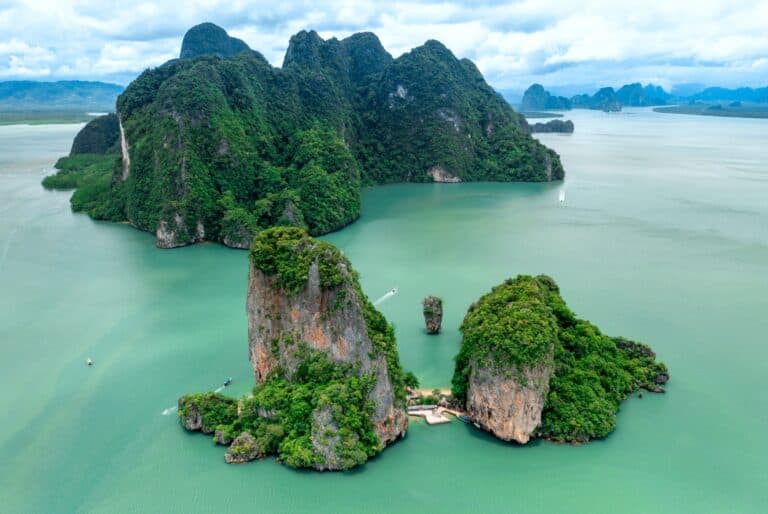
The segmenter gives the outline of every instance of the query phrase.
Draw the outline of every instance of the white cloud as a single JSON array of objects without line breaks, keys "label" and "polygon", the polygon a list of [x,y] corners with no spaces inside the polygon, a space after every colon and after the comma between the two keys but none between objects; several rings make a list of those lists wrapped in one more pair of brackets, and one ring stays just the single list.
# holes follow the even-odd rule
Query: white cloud
[{"label": "white cloud", "polygon": [[768,38],[764,37],[768,3],[763,0],[711,0],[650,2],[646,0],[522,0],[509,2],[457,0],[380,2],[373,0],[341,0],[280,2],[261,0],[187,0],[180,8],[178,0],[3,0],[0,9],[0,78],[36,77],[97,79],[127,82],[146,67],[155,66],[178,54],[182,37],[187,28],[202,21],[214,21],[264,54],[274,65],[280,65],[290,36],[301,29],[315,29],[324,37],[345,37],[356,31],[375,31],[391,54],[398,55],[430,39],[440,39],[460,57],[472,58],[494,87],[522,90],[535,80],[549,86],[618,85],[631,81],[651,81],[665,85],[693,81],[722,85],[765,85],[768,81]]}]

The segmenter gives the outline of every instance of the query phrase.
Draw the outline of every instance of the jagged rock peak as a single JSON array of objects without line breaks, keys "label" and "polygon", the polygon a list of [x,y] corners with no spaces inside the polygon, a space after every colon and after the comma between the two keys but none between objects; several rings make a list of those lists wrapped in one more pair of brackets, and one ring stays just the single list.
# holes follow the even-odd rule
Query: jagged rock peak
[{"label": "jagged rock peak", "polygon": [[340,42],[351,59],[351,68],[350,73],[353,78],[362,78],[369,75],[382,72],[393,60],[392,56],[385,50],[378,37],[373,32],[360,32],[346,38]]},{"label": "jagged rock peak", "polygon": [[310,31],[303,30],[291,37],[283,62],[283,68],[292,65],[296,65],[315,70],[331,67],[349,75],[352,80],[357,82],[373,74],[382,72],[392,61],[392,57],[384,48],[376,35],[370,32],[357,33],[340,41],[335,38],[324,40],[314,30]]},{"label": "jagged rock peak", "polygon": [[302,30],[290,38],[283,63],[283,69],[293,63],[313,68],[321,64],[320,48],[326,43],[315,30]]},{"label": "jagged rock peak", "polygon": [[239,53],[250,49],[246,43],[239,39],[231,37],[224,29],[210,22],[206,22],[195,26],[188,30],[183,39],[180,57],[182,59],[192,58],[203,55],[213,55],[225,58],[233,56]]}]

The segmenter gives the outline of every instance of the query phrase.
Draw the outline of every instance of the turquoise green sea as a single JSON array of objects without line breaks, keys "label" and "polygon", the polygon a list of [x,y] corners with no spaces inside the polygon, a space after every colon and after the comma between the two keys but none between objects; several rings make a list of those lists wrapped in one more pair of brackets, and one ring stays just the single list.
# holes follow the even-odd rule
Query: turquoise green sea
[{"label": "turquoise green sea", "polygon": [[[222,449],[205,436],[185,434],[174,415],[161,414],[184,392],[211,390],[232,375],[231,395],[243,394],[254,384],[248,361],[245,310],[247,253],[210,244],[168,251],[155,249],[152,236],[122,225],[98,223],[69,211],[69,193],[43,191],[39,184],[57,157],[66,153],[79,125],[0,126],[0,511],[4,513],[289,513],[475,512],[480,513],[759,513],[768,506],[768,392],[768,121],[668,115],[637,109],[615,114],[581,111],[567,113],[577,126],[574,135],[543,134],[540,139],[561,153],[568,174],[565,184],[485,184],[402,185],[366,190],[361,220],[326,239],[340,246],[360,272],[364,291],[374,300],[396,286],[400,292],[379,306],[395,325],[402,362],[429,386],[448,385],[459,341],[458,326],[469,304],[502,279],[521,273],[548,273],[557,280],[570,307],[611,335],[623,335],[649,343],[669,366],[672,378],[666,394],[630,398],[621,408],[617,430],[605,440],[578,447],[537,442],[523,447],[505,444],[461,423],[430,427],[413,422],[407,438],[361,468],[348,473],[296,472],[269,459],[241,466],[225,465]],[[435,337],[424,335],[420,301],[428,293],[445,298],[444,332]],[[560,189],[565,188],[565,203],[557,202]]]}]

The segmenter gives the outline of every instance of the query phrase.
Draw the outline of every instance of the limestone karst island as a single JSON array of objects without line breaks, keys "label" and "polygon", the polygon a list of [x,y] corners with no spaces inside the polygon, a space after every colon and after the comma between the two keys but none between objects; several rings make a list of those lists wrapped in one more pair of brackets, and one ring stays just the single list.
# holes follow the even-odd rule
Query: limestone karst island
[{"label": "limestone karst island", "polygon": [[397,2],[132,1],[6,0],[0,3],[0,392],[0,513],[27,514],[306,514],[765,514],[768,501],[765,374],[768,289],[768,71],[764,2],[563,2],[432,0]]},{"label": "limestone karst island", "polygon": [[[503,440],[525,444],[533,437],[576,443],[607,436],[614,429],[619,402],[639,389],[660,392],[669,375],[647,345],[607,336],[569,311],[552,278],[523,276],[507,280],[471,306],[460,328],[463,336],[450,391],[420,392],[417,375],[402,370],[393,328],[365,295],[350,261],[333,245],[311,238],[343,227],[360,217],[362,186],[392,182],[557,181],[565,176],[558,154],[532,138],[528,123],[488,86],[471,60],[458,60],[441,42],[431,40],[394,60],[372,33],[358,33],[342,40],[324,40],[315,32],[302,31],[291,38],[281,69],[272,67],[263,56],[215,25],[207,23],[191,28],[184,37],[180,58],[144,72],[118,97],[116,113],[93,119],[76,137],[70,155],[58,161],[59,173],[45,179],[47,187],[76,187],[71,206],[97,219],[122,221],[155,234],[157,246],[166,249],[210,240],[250,250],[247,311],[248,351],[257,386],[240,400],[218,392],[188,394],[179,399],[178,414],[185,429],[212,435],[230,464],[276,455],[287,466],[337,471],[361,465],[407,433],[409,413],[437,424],[453,416]],[[442,299],[428,296],[422,303],[427,333],[438,334],[443,316]]]}]

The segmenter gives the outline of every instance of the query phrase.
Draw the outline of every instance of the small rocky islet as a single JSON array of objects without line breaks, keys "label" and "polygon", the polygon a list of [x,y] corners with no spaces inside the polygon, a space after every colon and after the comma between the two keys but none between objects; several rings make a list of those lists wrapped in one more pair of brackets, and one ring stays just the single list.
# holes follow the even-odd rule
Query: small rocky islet
[{"label": "small rocky islet", "polygon": [[439,334],[442,325],[443,313],[443,303],[441,298],[434,296],[427,296],[422,303],[426,329],[428,334]]},{"label": "small rocky islet", "polygon": [[556,119],[542,123],[540,122],[531,124],[531,133],[574,133],[574,123],[570,120],[560,120]]}]

